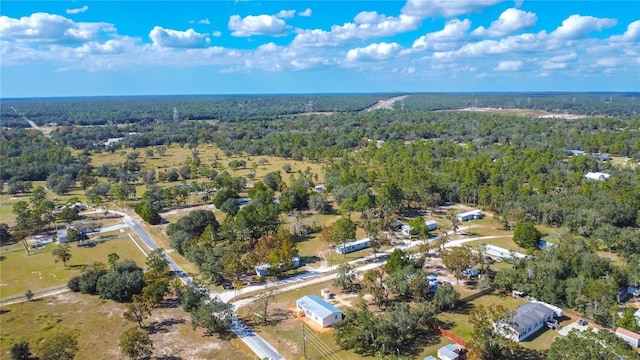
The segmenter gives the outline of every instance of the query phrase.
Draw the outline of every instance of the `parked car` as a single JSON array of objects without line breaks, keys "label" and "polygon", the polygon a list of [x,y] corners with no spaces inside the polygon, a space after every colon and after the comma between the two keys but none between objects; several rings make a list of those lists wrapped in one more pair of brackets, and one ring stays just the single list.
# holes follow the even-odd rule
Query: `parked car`
[{"label": "parked car", "polygon": [[583,326],[589,325],[588,324],[587,320],[583,319],[581,319],[577,321],[578,325]]}]

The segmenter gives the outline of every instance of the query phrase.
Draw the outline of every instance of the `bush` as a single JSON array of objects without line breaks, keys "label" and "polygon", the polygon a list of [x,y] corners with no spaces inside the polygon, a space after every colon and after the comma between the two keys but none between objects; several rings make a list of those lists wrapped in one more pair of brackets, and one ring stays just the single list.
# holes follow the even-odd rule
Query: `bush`
[{"label": "bush", "polygon": [[513,241],[521,247],[529,249],[536,248],[539,244],[542,235],[532,222],[524,222],[516,224],[514,231]]},{"label": "bush", "polygon": [[136,204],[134,211],[143,219],[143,220],[152,225],[156,225],[160,223],[162,219],[158,212],[147,202],[140,202]]}]

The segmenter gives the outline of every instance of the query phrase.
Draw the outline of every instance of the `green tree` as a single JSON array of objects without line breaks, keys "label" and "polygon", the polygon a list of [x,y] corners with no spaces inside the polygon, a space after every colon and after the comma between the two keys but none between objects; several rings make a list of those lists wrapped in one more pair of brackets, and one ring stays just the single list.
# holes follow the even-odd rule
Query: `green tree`
[{"label": "green tree", "polygon": [[110,267],[110,269],[112,272],[115,268],[117,264],[117,262],[120,258],[120,256],[116,253],[115,252],[113,253],[108,254],[108,263]]},{"label": "green tree", "polygon": [[29,347],[29,343],[25,341],[21,341],[12,345],[10,351],[10,355],[12,360],[30,360],[32,355]]},{"label": "green tree", "polygon": [[56,263],[60,261],[62,261],[65,267],[66,263],[70,260],[72,256],[69,245],[62,243],[64,244],[59,244],[57,247],[52,250],[52,255],[56,258],[55,261]]},{"label": "green tree", "polygon": [[163,275],[167,273],[170,270],[168,261],[165,256],[163,249],[159,248],[154,250],[147,256],[146,263],[150,270],[156,271],[158,274]]},{"label": "green tree", "polygon": [[226,303],[215,296],[214,298],[201,300],[196,309],[191,311],[192,325],[194,329],[198,327],[204,327],[207,331],[207,335],[213,335],[214,333],[223,334],[229,331],[232,323],[233,311],[233,305]]},{"label": "green tree", "polygon": [[138,327],[142,327],[142,323],[147,317],[151,315],[151,310],[148,304],[143,299],[140,295],[134,295],[132,302],[126,305],[126,309],[123,315],[126,320],[134,322],[138,324]]},{"label": "green tree", "polygon": [[450,284],[446,284],[438,287],[435,292],[432,301],[436,308],[441,311],[454,309],[457,305],[460,299],[460,295]]},{"label": "green tree", "polygon": [[458,247],[454,247],[448,250],[443,253],[442,258],[443,263],[454,275],[458,280],[463,278],[463,272],[467,269],[474,265],[474,256],[470,248],[463,246]]},{"label": "green tree", "polygon": [[153,344],[147,332],[135,327],[131,327],[121,334],[119,344],[119,346],[123,354],[132,360],[150,356],[153,350]]},{"label": "green tree", "polygon": [[509,331],[509,328],[499,328],[494,325],[500,321],[510,321],[513,315],[504,306],[493,304],[488,306],[479,305],[470,310],[469,321],[473,328],[472,336],[471,340],[468,344],[473,359],[488,360],[513,358],[517,349],[517,344],[512,340],[499,331]]},{"label": "green tree", "polygon": [[341,288],[342,290],[351,291],[354,286],[354,281],[356,277],[355,271],[347,263],[343,263],[338,266],[336,278],[333,280],[332,284],[337,287]]},{"label": "green tree", "polygon": [[596,332],[592,330],[582,331],[573,328],[566,337],[561,337],[553,342],[547,353],[547,360],[571,360],[575,359],[586,360],[592,360],[609,359],[613,360],[622,359],[638,359],[638,354],[625,341],[613,334],[602,331]]},{"label": "green tree", "polygon": [[632,307],[627,307],[621,316],[616,320],[616,325],[623,328],[637,333],[640,332],[640,327],[638,324],[638,320],[635,316],[636,309]]},{"label": "green tree", "polygon": [[385,270],[390,274],[404,267],[409,264],[409,260],[403,250],[395,248],[393,252],[390,254],[388,259],[385,265]]},{"label": "green tree", "polygon": [[79,211],[74,207],[66,206],[66,207],[62,209],[60,213],[57,216],[58,219],[67,224],[71,224],[71,223],[79,218]]},{"label": "green tree", "polygon": [[37,355],[40,360],[73,360],[79,349],[78,346],[77,336],[69,332],[62,330],[58,330],[46,334],[43,339],[39,343],[37,349]]},{"label": "green tree", "polygon": [[333,243],[336,244],[346,243],[346,242],[355,240],[356,229],[356,225],[349,216],[341,216],[336,222],[331,233],[330,237]]},{"label": "green tree", "polygon": [[540,241],[542,234],[535,226],[532,222],[521,222],[516,225],[514,231],[513,240],[515,243],[524,248],[531,249],[536,248]]},{"label": "green tree", "polygon": [[137,214],[145,221],[151,225],[155,225],[159,224],[162,220],[160,215],[150,204],[145,201],[142,201],[137,203],[134,209]]}]

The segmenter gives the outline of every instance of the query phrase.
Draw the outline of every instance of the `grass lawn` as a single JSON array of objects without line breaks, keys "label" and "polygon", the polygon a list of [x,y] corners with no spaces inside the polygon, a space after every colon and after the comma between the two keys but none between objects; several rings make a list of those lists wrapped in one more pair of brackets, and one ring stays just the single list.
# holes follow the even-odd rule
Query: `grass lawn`
[{"label": "grass lawn", "polygon": [[106,263],[108,254],[115,252],[123,259],[132,259],[142,268],[145,263],[145,257],[142,253],[132,242],[128,236],[123,236],[119,238],[99,243],[92,247],[78,247],[71,245],[72,256],[66,267],[60,262],[56,264],[54,256],[50,252],[56,245],[52,244],[46,245],[45,249],[49,251],[28,256],[24,251],[5,254],[3,259],[0,263],[1,284],[0,289],[0,297],[4,297],[19,294],[24,294],[28,289],[33,291],[58,285],[66,284],[70,278],[80,274],[84,265],[99,261]]},{"label": "grass lawn", "polygon": [[506,249],[515,251],[523,254],[527,254],[527,249],[521,247],[514,242],[512,236],[504,237],[472,241],[465,244],[475,249],[478,245],[485,244],[489,244],[501,247]]},{"label": "grass lawn", "polygon": [[[125,310],[125,305],[108,300],[103,300],[96,296],[68,292],[56,296],[29,302],[4,306],[0,315],[0,359],[9,358],[8,351],[13,343],[24,340],[29,342],[32,353],[39,338],[53,329],[62,329],[75,332],[78,337],[79,351],[75,359],[82,360],[100,360],[123,359],[118,346],[120,333],[135,325],[125,320],[122,315]],[[189,315],[173,303],[168,302],[164,307],[153,309],[151,318],[144,321],[143,325],[149,333],[154,346],[153,358],[172,359],[200,359],[243,360],[254,359],[253,353],[238,339],[222,340],[215,336],[205,337],[202,329],[192,330]]]}]

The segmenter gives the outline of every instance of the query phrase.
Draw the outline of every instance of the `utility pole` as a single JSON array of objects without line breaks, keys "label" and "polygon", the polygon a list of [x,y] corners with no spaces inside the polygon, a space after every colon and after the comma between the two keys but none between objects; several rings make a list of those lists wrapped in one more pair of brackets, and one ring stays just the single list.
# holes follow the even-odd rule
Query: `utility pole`
[{"label": "utility pole", "polygon": [[303,353],[302,360],[306,360],[306,338],[304,324],[303,322],[301,325],[302,326],[302,330],[303,346]]}]

